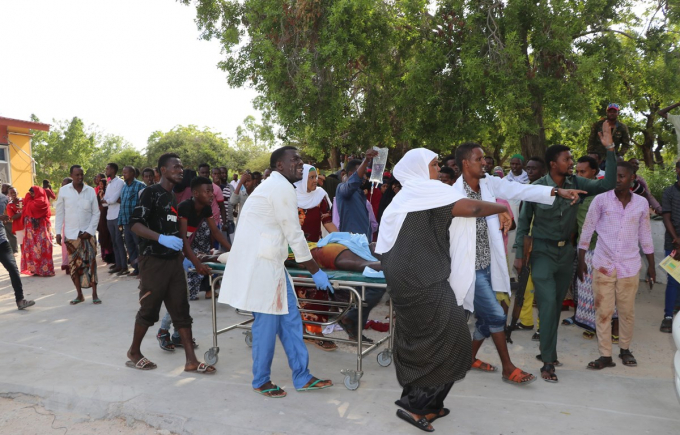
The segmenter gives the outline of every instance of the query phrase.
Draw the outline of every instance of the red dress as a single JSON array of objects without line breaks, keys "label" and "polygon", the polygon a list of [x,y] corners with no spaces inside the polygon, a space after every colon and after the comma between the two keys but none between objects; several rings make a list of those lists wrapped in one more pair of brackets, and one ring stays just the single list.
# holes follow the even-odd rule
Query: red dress
[{"label": "red dress", "polygon": [[302,229],[308,242],[318,242],[321,238],[322,234],[321,225],[332,222],[331,208],[326,198],[324,198],[318,206],[307,210],[300,209],[305,215]]},{"label": "red dress", "polygon": [[23,244],[21,264],[21,273],[29,275],[46,276],[55,276],[52,254],[52,240],[50,218],[50,204],[44,189],[38,186],[33,186],[34,197],[29,192],[25,198],[22,218],[24,223],[25,235]]}]

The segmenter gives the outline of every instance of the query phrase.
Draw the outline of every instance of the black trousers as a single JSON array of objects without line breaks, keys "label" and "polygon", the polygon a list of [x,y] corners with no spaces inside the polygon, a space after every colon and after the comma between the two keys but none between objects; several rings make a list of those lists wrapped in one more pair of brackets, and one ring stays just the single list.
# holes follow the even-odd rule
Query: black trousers
[{"label": "black trousers", "polygon": [[364,301],[367,306],[363,308],[362,313],[363,320],[359,328],[358,322],[358,310],[355,308],[351,310],[346,314],[345,318],[350,320],[357,325],[359,331],[362,331],[368,319],[370,312],[380,301],[385,293],[385,288],[376,288],[366,287],[364,294]]},{"label": "black trousers", "polygon": [[426,387],[404,386],[401,398],[394,403],[412,414],[418,415],[437,414],[443,409],[444,401],[453,385],[453,382],[448,383],[430,387]]},{"label": "black trousers", "polygon": [[24,299],[23,288],[20,277],[20,273],[17,267],[12,249],[9,242],[6,241],[0,244],[0,262],[7,271],[10,277],[11,283],[14,290],[16,302],[18,302]]}]

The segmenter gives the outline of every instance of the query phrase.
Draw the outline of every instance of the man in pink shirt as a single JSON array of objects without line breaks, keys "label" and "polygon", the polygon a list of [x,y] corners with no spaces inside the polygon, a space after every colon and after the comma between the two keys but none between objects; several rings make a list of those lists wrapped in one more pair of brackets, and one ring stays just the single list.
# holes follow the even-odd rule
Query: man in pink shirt
[{"label": "man in pink shirt", "polygon": [[647,272],[651,285],[656,279],[654,260],[654,253],[647,200],[631,193],[630,189],[635,175],[633,166],[627,162],[619,162],[616,169],[617,173],[615,189],[596,196],[590,206],[582,230],[579,243],[579,262],[577,272],[579,279],[583,280],[585,268],[585,258],[594,230],[599,234],[592,261],[593,269],[593,291],[595,296],[596,318],[596,328],[600,358],[588,364],[587,368],[598,370],[616,365],[612,360],[611,320],[615,307],[618,308],[620,328],[619,348],[620,352],[619,356],[625,366],[636,366],[637,363],[630,349],[633,333],[634,321],[635,299],[639,284],[639,274],[641,263],[638,246],[638,241],[647,258],[649,266]]},{"label": "man in pink shirt", "polygon": [[[222,189],[218,185],[213,182],[212,184],[214,193],[214,199],[212,203],[212,211],[213,217],[219,229],[222,225],[222,222],[226,222],[226,211]],[[211,175],[210,166],[206,163],[199,165],[198,172],[199,176],[211,179]]]}]

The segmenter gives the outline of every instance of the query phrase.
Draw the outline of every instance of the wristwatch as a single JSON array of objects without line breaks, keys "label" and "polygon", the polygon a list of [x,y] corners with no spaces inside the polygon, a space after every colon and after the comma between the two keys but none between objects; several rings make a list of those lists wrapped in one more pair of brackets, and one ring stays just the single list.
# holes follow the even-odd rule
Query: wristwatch
[{"label": "wristwatch", "polygon": [[558,192],[559,188],[558,187],[554,187],[553,190],[553,194],[555,195],[552,195],[556,197],[558,196]]},{"label": "wristwatch", "polygon": [[605,145],[605,149],[608,150],[613,150],[615,146],[614,142],[613,144],[612,142],[609,146]]}]

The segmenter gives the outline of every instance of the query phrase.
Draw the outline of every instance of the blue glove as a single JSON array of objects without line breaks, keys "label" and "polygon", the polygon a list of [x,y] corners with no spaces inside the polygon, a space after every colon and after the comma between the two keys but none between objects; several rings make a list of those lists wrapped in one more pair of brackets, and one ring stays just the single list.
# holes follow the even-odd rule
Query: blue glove
[{"label": "blue glove", "polygon": [[173,236],[164,235],[160,234],[158,239],[158,243],[170,249],[177,251],[181,251],[183,247],[183,243],[181,239],[177,237]]},{"label": "blue glove", "polygon": [[329,277],[323,270],[319,269],[316,273],[312,275],[312,277],[317,288],[321,290],[325,290],[334,293],[334,290],[329,280]]},{"label": "blue glove", "polygon": [[194,267],[193,266],[193,264],[189,259],[185,258],[184,258],[183,263],[183,268],[186,273],[190,268]]}]

